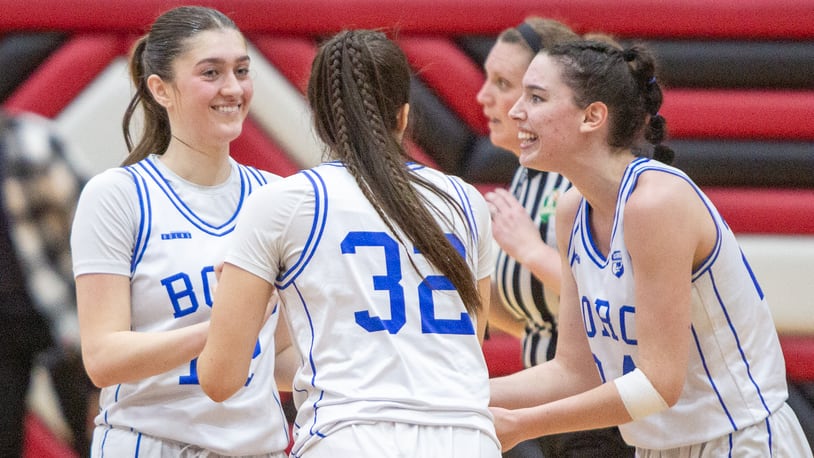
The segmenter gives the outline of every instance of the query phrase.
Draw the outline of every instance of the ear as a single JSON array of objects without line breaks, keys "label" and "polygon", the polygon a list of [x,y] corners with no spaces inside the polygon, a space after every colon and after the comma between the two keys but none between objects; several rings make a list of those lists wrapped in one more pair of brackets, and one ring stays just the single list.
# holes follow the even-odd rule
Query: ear
[{"label": "ear", "polygon": [[596,130],[606,124],[608,117],[608,107],[602,102],[593,102],[586,107],[583,111],[583,119],[579,129],[584,132],[592,131]]},{"label": "ear", "polygon": [[408,125],[410,107],[409,103],[405,103],[397,113],[397,135],[402,136]]},{"label": "ear", "polygon": [[165,108],[166,108],[171,104],[172,100],[170,96],[171,92],[167,83],[162,80],[157,74],[151,74],[147,79],[147,86],[156,102]]}]

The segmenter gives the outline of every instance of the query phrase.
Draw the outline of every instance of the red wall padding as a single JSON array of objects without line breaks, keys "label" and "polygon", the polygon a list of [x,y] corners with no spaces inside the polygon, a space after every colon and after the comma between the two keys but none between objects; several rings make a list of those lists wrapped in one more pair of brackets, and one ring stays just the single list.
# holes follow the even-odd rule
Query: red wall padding
[{"label": "red wall padding", "polygon": [[484,81],[483,71],[452,42],[447,38],[404,37],[399,40],[399,44],[407,56],[418,77],[424,81],[437,92],[439,97],[475,132],[480,135],[488,135],[488,130],[481,106],[473,102]]},{"label": "red wall padding", "polygon": [[282,149],[280,149],[249,116],[244,123],[242,134],[232,142],[230,149],[235,160],[282,176],[290,176],[301,169]]},{"label": "red wall padding", "polygon": [[54,117],[66,106],[115,58],[128,52],[127,43],[119,35],[78,35],[64,45],[44,62],[40,69],[36,72],[7,99],[3,107],[11,111],[32,111],[48,117]]},{"label": "red wall padding", "polygon": [[810,336],[781,336],[780,339],[783,350],[786,367],[787,375],[790,380],[798,382],[814,382],[814,338]]},{"label": "red wall padding", "polygon": [[814,190],[806,189],[759,189],[737,188],[709,188],[703,190],[713,202],[734,232],[739,233],[790,234],[814,234]]},{"label": "red wall padding", "polygon": [[[685,0],[678,2],[654,2],[650,0],[513,0],[509,6],[505,0],[403,0],[384,2],[377,0],[202,0],[196,3],[216,7],[232,15],[244,31],[284,32],[318,34],[335,31],[340,27],[366,27],[397,26],[403,31],[440,33],[447,35],[474,33],[495,34],[510,24],[519,23],[527,15],[534,14],[562,19],[582,31],[599,30],[621,36],[682,38],[764,38],[805,39],[814,37],[814,2],[807,0]],[[0,29],[129,30],[141,30],[166,8],[187,2],[163,0],[61,0],[57,9],[53,0],[0,0]]]},{"label": "red wall padding", "polygon": [[305,37],[275,36],[264,34],[258,34],[254,36],[250,36],[250,40],[255,46],[283,76],[303,93],[306,91],[312,63],[317,51],[314,41]]},{"label": "red wall padding", "polygon": [[693,138],[772,139],[814,140],[814,122],[810,121],[814,113],[814,91],[725,90],[674,89],[665,91],[661,113],[667,121],[670,135],[674,137]]}]

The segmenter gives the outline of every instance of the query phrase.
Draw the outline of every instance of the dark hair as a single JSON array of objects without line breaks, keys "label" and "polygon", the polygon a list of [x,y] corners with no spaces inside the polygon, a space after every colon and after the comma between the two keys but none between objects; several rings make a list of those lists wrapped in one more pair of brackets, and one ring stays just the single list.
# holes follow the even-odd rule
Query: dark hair
[{"label": "dark hair", "polygon": [[[532,16],[525,19],[524,22],[515,27],[508,28],[499,34],[498,41],[509,43],[520,43],[535,54],[543,49],[548,49],[560,42],[579,39],[579,37],[570,27],[556,20]],[[537,33],[537,38],[527,35]]]},{"label": "dark hair", "polygon": [[598,100],[608,106],[610,127],[608,142],[611,146],[630,148],[640,154],[637,144],[642,137],[654,145],[653,157],[668,164],[672,162],[675,153],[661,142],[667,137],[666,120],[659,113],[663,98],[661,88],[656,77],[656,64],[653,54],[645,47],[638,44],[624,50],[607,42],[591,40],[582,40],[576,42],[562,43],[549,50],[547,54],[561,65],[563,81],[573,90],[576,105],[583,108]]},{"label": "dark hair", "polygon": [[314,114],[316,131],[328,147],[332,156],[341,161],[355,178],[362,192],[394,234],[403,233],[424,256],[453,283],[470,314],[482,307],[473,274],[463,258],[448,239],[432,214],[444,214],[415,188],[420,187],[438,195],[463,217],[463,209],[450,195],[408,168],[409,157],[396,134],[399,112],[410,100],[410,67],[402,50],[382,32],[370,30],[344,30],[322,43],[314,60],[308,86],[308,99]]},{"label": "dark hair", "polygon": [[[203,31],[222,29],[238,29],[235,23],[224,14],[214,9],[198,6],[182,6],[170,10],[158,17],[151,27],[149,32],[138,40],[133,47],[129,66],[131,79],[135,87],[135,92],[125,112],[122,125],[124,137],[129,153],[122,165],[134,164],[152,153],[163,154],[169,145],[171,134],[168,116],[165,108],[156,102],[147,85],[147,78],[154,73],[167,82],[172,81],[174,77],[172,63],[187,50],[188,40]],[[136,109],[140,105],[144,108],[143,131],[138,143],[134,146],[130,130],[131,122]]]}]

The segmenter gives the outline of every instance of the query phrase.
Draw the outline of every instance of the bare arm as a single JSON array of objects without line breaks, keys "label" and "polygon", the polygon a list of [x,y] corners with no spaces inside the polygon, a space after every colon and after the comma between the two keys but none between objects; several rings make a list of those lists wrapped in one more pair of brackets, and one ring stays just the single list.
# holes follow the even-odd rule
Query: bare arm
[{"label": "bare arm", "polygon": [[208,338],[198,361],[198,372],[200,384],[203,390],[209,397],[218,402],[228,399],[243,386],[248,375],[256,340],[265,321],[265,315],[274,287],[267,281],[234,265],[225,263],[215,294]]},{"label": "bare arm", "polygon": [[[625,238],[636,275],[636,326],[639,351],[637,366],[647,377],[654,388],[670,407],[676,403],[684,386],[690,342],[691,286],[692,266],[706,254],[714,241],[714,226],[704,206],[686,182],[671,176],[665,179],[663,174],[653,182],[652,175],[643,174],[636,191],[627,202],[625,213]],[[598,428],[625,423],[632,420],[614,383],[606,383],[570,397],[515,411],[495,410],[496,426],[504,447],[511,447],[521,439],[563,432]],[[558,347],[557,358],[574,342],[570,337]],[[574,300],[570,296],[563,311],[574,311]],[[563,281],[563,298],[570,295],[568,281]],[[561,335],[574,333],[570,326],[561,330]]]},{"label": "bare arm", "polygon": [[130,312],[130,280],[127,276],[108,274],[84,274],[76,278],[78,310],[83,360],[89,376],[95,385],[102,387],[140,379],[166,372],[195,358],[203,347],[208,327],[208,322],[166,332],[131,332]]},{"label": "bare arm", "polygon": [[[588,345],[584,330],[576,287],[565,257],[561,259],[562,282],[560,302],[559,329],[557,352],[553,360],[508,376],[492,379],[491,384],[491,405],[506,408],[517,408],[534,406],[575,394],[598,385],[599,379]],[[579,195],[575,193],[566,193],[558,205],[557,230],[560,248],[565,250],[579,199]]]},{"label": "bare arm", "polygon": [[508,309],[503,300],[500,296],[497,285],[493,280],[491,283],[491,297],[489,313],[488,317],[489,325],[501,330],[517,338],[522,338],[525,333],[525,320],[515,317]]},{"label": "bare arm", "polygon": [[286,322],[285,311],[282,304],[278,305],[280,314],[275,332],[275,380],[279,391],[292,391],[292,382],[295,374],[301,363],[301,356],[292,342],[288,326]]},{"label": "bare arm", "polygon": [[479,280],[477,285],[482,305],[483,308],[479,311],[477,318],[477,328],[476,330],[479,342],[482,346],[484,340],[487,323],[487,316],[489,316],[490,310],[490,302],[489,302],[491,295],[490,291],[491,287],[491,281],[490,277],[486,277]]},{"label": "bare arm", "polygon": [[636,274],[636,312],[639,359],[636,364],[648,377],[655,388],[671,407],[678,400],[684,385],[691,342],[691,303],[693,267],[709,254],[717,237],[716,228],[706,207],[688,183],[681,179],[660,173],[652,172],[641,175],[639,188],[628,201],[625,224],[625,238]]},{"label": "bare arm", "polygon": [[527,211],[512,194],[505,190],[499,188],[486,194],[485,197],[490,206],[492,214],[492,228],[493,236],[503,250],[541,281],[545,287],[559,295],[561,272],[560,256],[557,250],[544,242],[540,236],[539,229],[531,219]]}]

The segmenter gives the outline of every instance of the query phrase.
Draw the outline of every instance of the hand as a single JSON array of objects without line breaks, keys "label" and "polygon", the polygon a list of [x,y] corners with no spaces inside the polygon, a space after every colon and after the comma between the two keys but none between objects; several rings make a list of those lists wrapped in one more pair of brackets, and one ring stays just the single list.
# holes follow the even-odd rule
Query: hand
[{"label": "hand", "polygon": [[513,195],[504,189],[498,188],[491,192],[486,193],[485,197],[492,217],[492,227],[493,237],[501,248],[511,257],[523,264],[523,258],[533,247],[544,244],[539,232],[539,228],[531,218],[527,211]]},{"label": "hand", "polygon": [[520,442],[526,439],[522,434],[523,429],[516,419],[513,411],[511,410],[498,407],[489,407],[494,419],[494,423],[497,435],[504,453],[513,448]]}]

